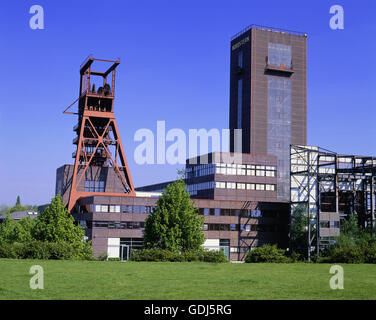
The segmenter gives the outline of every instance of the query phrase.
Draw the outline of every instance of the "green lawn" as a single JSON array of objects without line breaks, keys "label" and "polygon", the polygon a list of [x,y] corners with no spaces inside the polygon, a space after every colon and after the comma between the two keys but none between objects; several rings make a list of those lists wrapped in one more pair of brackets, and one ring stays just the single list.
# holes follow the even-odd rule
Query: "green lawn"
[{"label": "green lawn", "polygon": [[[0,299],[376,299],[376,265],[342,265],[344,269],[344,290],[332,290],[329,286],[329,280],[332,275],[329,272],[330,264],[246,264],[172,263],[136,262],[63,261],[15,260],[0,259],[1,276],[0,281]],[[28,287],[31,276],[28,269],[35,264],[42,266],[44,270],[44,290],[33,290]]]}]

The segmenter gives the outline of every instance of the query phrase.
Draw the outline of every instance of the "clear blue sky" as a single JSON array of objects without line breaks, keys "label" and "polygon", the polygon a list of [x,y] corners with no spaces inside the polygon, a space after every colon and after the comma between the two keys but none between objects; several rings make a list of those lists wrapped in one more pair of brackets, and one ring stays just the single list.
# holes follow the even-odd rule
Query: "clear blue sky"
[{"label": "clear blue sky", "polygon": [[[47,203],[54,194],[56,168],[64,164],[74,163],[72,159],[75,117],[61,114],[63,110],[77,98],[79,82],[78,70],[81,62],[90,53],[99,58],[122,58],[118,69],[115,112],[135,187],[175,178],[177,166],[159,165],[138,166],[132,158],[136,144],[133,140],[134,132],[141,127],[156,130],[156,120],[165,120],[167,129],[180,128],[186,131],[190,128],[228,128],[230,37],[251,23],[300,31],[308,33],[308,144],[321,146],[342,153],[376,155],[376,98],[376,65],[375,61],[376,1],[278,1],[227,0],[153,1],[77,1],[36,0],[32,1],[7,1],[1,5],[0,36],[2,47],[0,51],[1,72],[0,140],[1,144],[0,173],[0,204],[13,204],[19,194],[23,203],[36,204]],[[45,30],[31,30],[29,26],[29,8],[35,4],[43,5],[45,13]],[[335,4],[343,5],[345,17],[344,30],[333,31],[329,27],[329,7]]]}]

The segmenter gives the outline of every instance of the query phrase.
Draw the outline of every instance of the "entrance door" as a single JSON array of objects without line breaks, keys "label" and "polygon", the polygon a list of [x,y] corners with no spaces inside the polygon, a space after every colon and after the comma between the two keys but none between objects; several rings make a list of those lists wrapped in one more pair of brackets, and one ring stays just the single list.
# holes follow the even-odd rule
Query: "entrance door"
[{"label": "entrance door", "polygon": [[230,258],[230,253],[229,246],[220,246],[220,250],[222,250],[226,256],[229,261]]},{"label": "entrance door", "polygon": [[230,240],[228,239],[220,239],[220,243],[219,244],[220,250],[222,250],[226,256],[229,261],[230,257]]},{"label": "entrance door", "polygon": [[130,246],[121,244],[120,247],[120,260],[123,261],[128,261],[130,256],[130,252],[129,247]]}]

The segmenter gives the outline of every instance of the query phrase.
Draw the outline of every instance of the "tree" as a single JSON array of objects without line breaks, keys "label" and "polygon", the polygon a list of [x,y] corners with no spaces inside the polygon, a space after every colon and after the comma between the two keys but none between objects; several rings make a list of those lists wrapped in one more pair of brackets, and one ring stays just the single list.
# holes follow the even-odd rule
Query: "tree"
[{"label": "tree", "polygon": [[34,221],[30,217],[26,217],[16,221],[12,219],[9,213],[7,217],[0,225],[0,243],[7,242],[7,243],[20,242],[26,242],[32,240],[32,230],[34,225]]},{"label": "tree", "polygon": [[307,210],[305,206],[300,205],[293,209],[291,218],[290,239],[290,248],[292,252],[292,255],[298,254],[302,256],[306,256],[307,252],[307,216],[306,212]]},{"label": "tree", "polygon": [[198,216],[196,207],[194,207],[189,194],[186,190],[186,185],[181,178],[176,181],[168,185],[158,200],[156,208],[151,215],[149,215],[145,222],[144,239],[145,248],[154,248],[165,249],[177,252],[183,252],[189,250],[195,250],[200,248],[204,241],[204,236],[202,231],[202,227],[204,222],[204,218]]},{"label": "tree", "polygon": [[74,224],[74,218],[65,207],[59,194],[52,199],[52,200],[50,205],[35,219],[36,221],[33,231],[33,237],[37,240],[52,242],[57,242],[62,241],[79,244],[83,242],[84,234],[84,229],[80,226]]},{"label": "tree", "polygon": [[343,222],[341,229],[341,234],[343,234],[350,237],[355,239],[356,238],[359,236],[360,230],[358,225],[358,221],[357,216],[355,213],[351,213],[348,219],[344,219]]},{"label": "tree", "polygon": [[35,206],[30,205],[26,205],[26,206],[21,204],[20,196],[18,194],[17,199],[15,205],[12,207],[5,207],[6,213],[12,213],[18,211],[26,211],[28,210],[37,211],[37,207]]}]

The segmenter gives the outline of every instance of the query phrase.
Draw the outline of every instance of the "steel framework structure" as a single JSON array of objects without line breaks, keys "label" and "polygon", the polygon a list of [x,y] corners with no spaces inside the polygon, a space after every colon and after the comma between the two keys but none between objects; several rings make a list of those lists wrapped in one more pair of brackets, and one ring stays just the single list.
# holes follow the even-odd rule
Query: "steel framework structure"
[{"label": "steel framework structure", "polygon": [[[71,155],[75,160],[73,174],[69,193],[68,210],[72,209],[79,198],[83,196],[94,195],[100,195],[105,190],[86,190],[82,188],[85,179],[85,175],[90,167],[105,167],[112,168],[116,175],[119,183],[122,187],[122,192],[106,193],[109,196],[134,196],[135,192],[115,118],[113,109],[114,105],[115,83],[115,70],[120,63],[119,59],[115,61],[108,60],[96,59],[90,56],[80,65],[80,87],[78,99],[65,109],[63,113],[78,115],[78,122],[74,129],[78,136],[72,142],[77,145],[76,151]],[[94,70],[92,66],[94,62],[107,65],[105,71]],[[78,112],[73,112],[69,111],[76,102],[78,102]],[[94,79],[99,80],[102,84],[96,91]]]},{"label": "steel framework structure", "polygon": [[334,237],[339,235],[339,227],[322,227],[321,221],[339,221],[352,213],[356,213],[359,225],[374,234],[376,213],[375,206],[376,194],[375,190],[376,172],[376,157],[348,155],[343,155],[318,147],[292,145],[290,155],[290,191],[291,217],[296,207],[303,206],[307,211],[307,257],[310,261],[311,250],[315,248],[318,256],[321,249],[330,243]]}]

